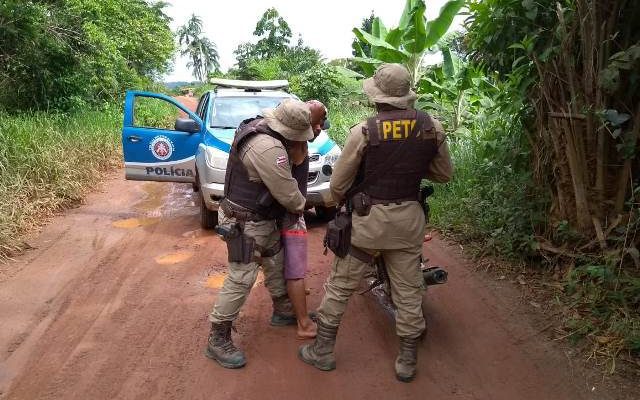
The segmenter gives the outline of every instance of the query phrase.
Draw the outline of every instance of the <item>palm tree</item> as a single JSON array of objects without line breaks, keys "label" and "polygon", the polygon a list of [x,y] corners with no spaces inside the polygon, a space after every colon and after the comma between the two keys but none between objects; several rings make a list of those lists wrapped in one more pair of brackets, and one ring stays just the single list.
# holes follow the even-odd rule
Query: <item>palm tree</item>
[{"label": "palm tree", "polygon": [[191,60],[187,63],[187,67],[192,69],[195,77],[201,81],[205,81],[210,72],[219,71],[219,57],[215,43],[205,37],[201,37],[202,29],[202,20],[193,13],[185,25],[181,26],[177,31],[178,41],[182,48],[180,52],[181,56],[188,56]]}]

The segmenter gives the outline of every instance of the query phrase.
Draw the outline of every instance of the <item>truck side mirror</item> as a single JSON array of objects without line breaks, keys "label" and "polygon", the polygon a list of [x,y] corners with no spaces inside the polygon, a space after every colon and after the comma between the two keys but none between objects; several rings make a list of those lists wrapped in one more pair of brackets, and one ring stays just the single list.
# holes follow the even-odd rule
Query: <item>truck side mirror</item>
[{"label": "truck side mirror", "polygon": [[195,133],[200,132],[200,125],[195,120],[188,118],[178,118],[175,123],[174,129],[177,131],[181,131],[191,133]]}]

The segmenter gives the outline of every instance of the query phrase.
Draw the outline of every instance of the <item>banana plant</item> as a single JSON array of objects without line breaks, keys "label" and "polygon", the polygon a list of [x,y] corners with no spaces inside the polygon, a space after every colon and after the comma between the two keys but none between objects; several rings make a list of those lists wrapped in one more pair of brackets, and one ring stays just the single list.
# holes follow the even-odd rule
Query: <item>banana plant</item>
[{"label": "banana plant", "polygon": [[433,110],[446,121],[446,126],[454,132],[464,125],[466,121],[470,118],[479,107],[488,108],[492,106],[491,96],[494,94],[495,88],[480,69],[459,59],[447,46],[440,49],[443,56],[443,61],[441,65],[428,67],[417,85],[417,91],[419,95],[418,102],[419,108]]},{"label": "banana plant", "polygon": [[440,11],[439,15],[436,19],[427,22],[424,15],[426,6],[423,0],[406,0],[405,7],[397,27],[388,30],[377,16],[374,20],[371,34],[359,28],[353,30],[359,42],[368,44],[371,48],[371,57],[365,56],[360,43],[354,45],[357,55],[354,59],[362,68],[366,75],[371,76],[379,64],[386,62],[404,64],[410,72],[414,86],[418,83],[423,57],[438,41],[446,33],[454,18],[465,4],[465,0],[457,0],[447,1]]}]

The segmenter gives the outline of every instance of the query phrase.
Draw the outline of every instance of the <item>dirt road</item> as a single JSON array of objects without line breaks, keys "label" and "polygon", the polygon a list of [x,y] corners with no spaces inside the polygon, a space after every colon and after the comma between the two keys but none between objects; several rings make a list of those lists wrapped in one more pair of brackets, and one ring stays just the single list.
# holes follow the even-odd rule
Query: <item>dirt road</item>
[{"label": "dirt road", "polygon": [[[245,351],[249,362],[243,370],[225,370],[203,355],[208,329],[207,315],[224,278],[226,253],[223,244],[214,234],[198,229],[198,206],[189,185],[129,182],[118,176],[107,180],[103,191],[90,196],[84,205],[54,219],[31,243],[34,248],[11,263],[0,266],[0,399],[419,399],[613,399],[598,382],[585,380],[556,346],[546,341],[527,317],[523,317],[517,296],[510,287],[497,288],[474,273],[459,257],[455,249],[438,240],[427,243],[426,252],[433,263],[448,266],[451,283],[429,290],[428,323],[430,333],[420,349],[418,377],[412,384],[397,383],[392,372],[397,343],[388,319],[372,299],[357,295],[351,301],[338,336],[336,370],[326,374],[298,361],[294,327],[276,328],[268,324],[272,306],[265,287],[258,281],[237,323],[236,341]],[[322,224],[310,222],[310,303],[313,308],[319,304],[331,257],[321,256]]]}]

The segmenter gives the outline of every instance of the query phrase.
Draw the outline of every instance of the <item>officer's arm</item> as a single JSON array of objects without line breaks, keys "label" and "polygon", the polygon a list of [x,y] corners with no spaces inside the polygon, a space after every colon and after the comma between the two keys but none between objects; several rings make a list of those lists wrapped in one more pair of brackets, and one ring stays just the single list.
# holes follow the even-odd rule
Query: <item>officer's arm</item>
[{"label": "officer's arm", "polygon": [[434,121],[436,132],[436,138],[439,145],[438,153],[430,163],[427,173],[427,178],[433,182],[444,183],[451,180],[453,173],[453,167],[443,127],[439,121],[435,120]]},{"label": "officer's arm", "polygon": [[267,186],[272,196],[284,207],[290,212],[295,213],[300,213],[304,211],[306,200],[304,195],[300,192],[297,181],[292,176],[288,156],[285,149],[280,146],[273,146],[266,149],[253,148],[248,151],[251,152],[251,159],[258,174],[263,183]]},{"label": "officer's arm", "polygon": [[352,128],[348,136],[341,154],[334,167],[330,180],[330,190],[334,201],[339,202],[343,199],[345,194],[353,184],[360,166],[360,165],[367,142],[367,137],[362,131],[362,123]]}]

